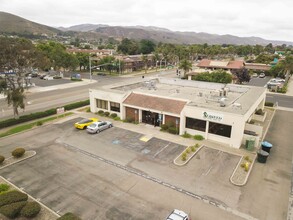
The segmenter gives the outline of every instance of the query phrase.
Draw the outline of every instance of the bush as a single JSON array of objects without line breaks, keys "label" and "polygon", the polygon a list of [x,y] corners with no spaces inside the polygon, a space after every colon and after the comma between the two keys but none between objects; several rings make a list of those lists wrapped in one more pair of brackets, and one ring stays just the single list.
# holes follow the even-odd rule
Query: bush
[{"label": "bush", "polygon": [[174,134],[178,134],[178,129],[174,127],[169,127],[168,130],[169,133]]},{"label": "bush", "polygon": [[191,135],[185,131],[183,135],[181,136],[185,138],[189,138],[193,135]]},{"label": "bush", "polygon": [[17,202],[5,205],[1,207],[0,208],[0,213],[7,217],[12,219],[17,217],[19,214],[21,210],[26,204],[28,202],[24,201],[19,201],[21,202]]},{"label": "bush", "polygon": [[109,116],[114,119],[115,118],[117,117],[117,114],[115,113],[113,113]]},{"label": "bush", "polygon": [[36,202],[27,202],[25,206],[22,209],[20,213],[20,214],[22,217],[31,218],[35,217],[39,212],[40,212],[41,208],[40,204]]},{"label": "bush", "polygon": [[262,109],[258,109],[255,113],[257,115],[263,115],[264,113]]},{"label": "bush", "polygon": [[23,148],[16,148],[16,149],[12,151],[12,156],[16,158],[19,158],[23,156],[25,152],[25,149]]},{"label": "bush", "polygon": [[19,191],[15,190],[11,191],[10,191],[0,194],[0,207],[5,205],[17,202],[23,201],[27,201],[28,197],[27,194],[25,194]]},{"label": "bush", "polygon": [[161,129],[165,131],[168,130],[169,126],[166,124],[162,124],[161,127]]},{"label": "bush", "polygon": [[188,154],[191,152],[190,148],[188,148],[184,151]]},{"label": "bush", "polygon": [[185,153],[186,152],[182,153],[181,157],[183,161],[186,161],[187,154]]},{"label": "bush", "polygon": [[5,158],[4,156],[0,155],[0,165],[4,162]]},{"label": "bush", "polygon": [[272,102],[265,102],[265,106],[272,107],[274,106],[274,103]]},{"label": "bush", "polygon": [[44,125],[43,124],[43,122],[41,121],[39,121],[35,124],[38,126]]},{"label": "bush", "polygon": [[103,110],[99,110],[98,113],[99,115],[103,116],[104,115],[104,111]]},{"label": "bush", "polygon": [[191,146],[191,151],[193,152],[197,151],[196,150],[195,146]]},{"label": "bush", "polygon": [[86,112],[91,112],[90,108],[89,106],[86,110]]},{"label": "bush", "polygon": [[121,120],[120,117],[118,117],[118,116],[114,118],[114,120],[119,121]]},{"label": "bush", "polygon": [[0,184],[0,193],[2,193],[8,191],[10,187],[10,185],[6,184]]},{"label": "bush", "polygon": [[57,219],[58,220],[82,220],[74,214],[69,212],[70,213],[67,213]]},{"label": "bush", "polygon": [[107,117],[109,117],[110,113],[109,112],[105,112],[104,115]]},{"label": "bush", "polygon": [[194,135],[194,139],[197,140],[204,140],[204,137],[201,135]]}]

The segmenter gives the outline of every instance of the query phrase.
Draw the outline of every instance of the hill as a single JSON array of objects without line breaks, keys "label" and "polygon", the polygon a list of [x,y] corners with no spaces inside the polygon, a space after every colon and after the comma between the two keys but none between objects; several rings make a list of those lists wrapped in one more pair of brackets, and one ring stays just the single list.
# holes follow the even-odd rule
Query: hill
[{"label": "hill", "polygon": [[51,35],[55,34],[60,33],[60,30],[33,22],[20,17],[9,13],[3,12],[0,11],[0,33],[11,34],[32,34],[39,35],[44,34]]},{"label": "hill", "polygon": [[282,44],[293,45],[293,42],[280,41],[268,40],[257,37],[239,37],[231,35],[222,35],[205,33],[187,32],[172,31],[165,28],[150,26],[112,26],[101,24],[81,24],[65,28],[66,27],[61,27],[58,29],[30,21],[15,15],[4,12],[0,12],[0,33],[5,34],[32,35],[45,35],[52,36],[57,34],[64,35],[71,34],[69,36],[83,38],[89,40],[111,37],[118,40],[125,38],[136,39],[134,40],[148,39],[156,42],[160,42],[178,44],[201,44],[205,43],[212,44],[224,44],[247,45],[256,45],[254,44],[266,45],[270,43],[279,45]]}]

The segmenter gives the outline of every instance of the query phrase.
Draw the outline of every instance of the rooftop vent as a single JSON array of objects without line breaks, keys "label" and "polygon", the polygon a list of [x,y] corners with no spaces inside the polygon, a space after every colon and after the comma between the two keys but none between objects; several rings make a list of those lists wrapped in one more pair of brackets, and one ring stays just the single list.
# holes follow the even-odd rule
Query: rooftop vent
[{"label": "rooftop vent", "polygon": [[220,105],[220,107],[225,107],[226,105],[227,98],[223,98],[225,97],[221,98],[219,101]]}]

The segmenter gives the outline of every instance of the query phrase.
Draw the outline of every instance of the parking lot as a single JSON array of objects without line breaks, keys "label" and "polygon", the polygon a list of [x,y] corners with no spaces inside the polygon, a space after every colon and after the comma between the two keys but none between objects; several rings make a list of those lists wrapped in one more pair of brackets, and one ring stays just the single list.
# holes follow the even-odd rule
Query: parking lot
[{"label": "parking lot", "polygon": [[[74,211],[84,219],[163,219],[174,208],[182,209],[194,216],[203,216],[199,219],[215,219],[215,214],[227,219],[237,219],[238,217],[208,204],[203,203],[199,200],[195,199],[150,180],[143,178],[128,171],[114,167],[113,163],[135,171],[141,175],[146,175],[160,181],[164,181],[174,186],[182,188],[188,192],[199,195],[211,201],[226,205],[221,198],[214,198],[210,192],[223,194],[229,204],[226,186],[234,187],[229,183],[228,177],[234,168],[226,168],[229,155],[206,148],[185,167],[177,167],[171,162],[186,147],[153,137],[147,142],[141,141],[142,134],[115,127],[109,129],[97,134],[90,135],[84,130],[76,130],[72,124],[80,119],[76,118],[63,123],[47,125],[19,135],[1,140],[1,153],[7,156],[16,143],[20,143],[27,149],[33,149],[37,151],[37,156],[13,166],[0,170],[0,174],[54,210],[63,213],[70,211]],[[225,169],[228,175],[222,175],[225,187],[211,190],[211,182],[216,182]],[[204,210],[211,210],[210,214],[194,212],[199,206]],[[110,164],[97,159],[101,158],[111,161]],[[210,166],[215,163],[220,165],[221,169]]]}]

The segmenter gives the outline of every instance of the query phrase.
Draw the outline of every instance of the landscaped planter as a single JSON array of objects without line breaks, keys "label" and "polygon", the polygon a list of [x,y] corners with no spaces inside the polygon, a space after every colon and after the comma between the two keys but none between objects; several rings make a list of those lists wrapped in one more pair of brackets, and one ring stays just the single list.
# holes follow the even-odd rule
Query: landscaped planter
[{"label": "landscaped planter", "polygon": [[263,112],[265,113],[263,115],[259,115],[255,114],[252,116],[252,119],[256,121],[264,122],[266,118],[267,112]]},{"label": "landscaped planter", "polygon": [[175,165],[182,166],[188,163],[193,157],[203,146],[204,145],[200,146],[199,144],[197,144],[193,146],[186,147],[186,149],[179,154],[174,160],[173,162]]}]

